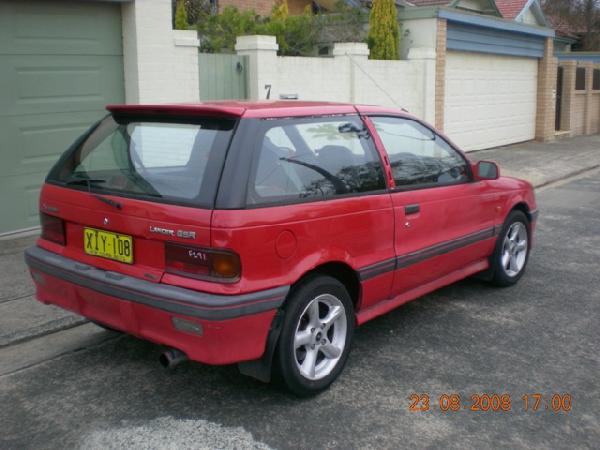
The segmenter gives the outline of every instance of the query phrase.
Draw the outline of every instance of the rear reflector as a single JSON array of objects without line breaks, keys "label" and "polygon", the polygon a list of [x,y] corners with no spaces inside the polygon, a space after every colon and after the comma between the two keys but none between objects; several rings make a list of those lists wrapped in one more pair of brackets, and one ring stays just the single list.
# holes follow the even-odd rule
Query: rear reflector
[{"label": "rear reflector", "polygon": [[195,334],[201,336],[203,335],[203,329],[201,325],[189,320],[184,319],[177,317],[172,317],[172,323],[175,329],[185,332]]},{"label": "rear reflector", "polygon": [[64,246],[66,243],[64,221],[57,217],[53,216],[40,212],[41,234],[41,238]]},{"label": "rear reflector", "polygon": [[241,269],[240,260],[238,255],[229,251],[211,249],[186,246],[177,244],[168,243],[165,245],[166,265],[166,271],[173,274],[211,281],[232,282],[239,280]]}]

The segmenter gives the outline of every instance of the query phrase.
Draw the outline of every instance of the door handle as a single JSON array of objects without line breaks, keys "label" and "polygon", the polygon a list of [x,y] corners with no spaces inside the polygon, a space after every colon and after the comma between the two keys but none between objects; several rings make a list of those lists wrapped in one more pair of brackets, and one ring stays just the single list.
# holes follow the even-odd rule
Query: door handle
[{"label": "door handle", "polygon": [[412,205],[407,205],[404,207],[405,215],[407,215],[416,214],[420,212],[420,205],[418,204],[410,204]]}]

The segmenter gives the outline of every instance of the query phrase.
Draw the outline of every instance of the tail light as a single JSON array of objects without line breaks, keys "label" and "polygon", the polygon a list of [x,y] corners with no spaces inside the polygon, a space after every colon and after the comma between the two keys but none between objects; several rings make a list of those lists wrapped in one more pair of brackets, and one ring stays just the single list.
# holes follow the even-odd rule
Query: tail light
[{"label": "tail light", "polygon": [[239,255],[230,251],[193,247],[169,243],[165,244],[166,266],[166,271],[170,273],[204,280],[226,282],[234,282],[240,279],[241,267]]},{"label": "tail light", "polygon": [[60,218],[43,213],[40,213],[41,233],[41,237],[46,240],[65,246],[66,242],[64,221]]}]

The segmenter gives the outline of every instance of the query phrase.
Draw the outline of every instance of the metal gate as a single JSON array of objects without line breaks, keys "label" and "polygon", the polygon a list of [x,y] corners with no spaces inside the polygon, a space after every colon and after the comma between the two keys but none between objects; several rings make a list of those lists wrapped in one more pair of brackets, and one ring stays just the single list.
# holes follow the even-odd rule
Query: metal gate
[{"label": "metal gate", "polygon": [[218,100],[242,100],[248,98],[247,76],[248,72],[248,57],[234,54],[221,54],[199,53],[199,67],[200,97],[201,101]]}]

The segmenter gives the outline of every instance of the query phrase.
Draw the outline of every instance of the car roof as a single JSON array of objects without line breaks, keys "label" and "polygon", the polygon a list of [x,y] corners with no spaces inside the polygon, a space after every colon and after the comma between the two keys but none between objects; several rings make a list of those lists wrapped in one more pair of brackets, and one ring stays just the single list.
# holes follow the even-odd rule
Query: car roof
[{"label": "car roof", "polygon": [[314,101],[279,100],[275,101],[226,101],[180,104],[113,104],[106,107],[112,113],[120,114],[163,115],[210,116],[240,118],[269,118],[292,117],[320,115],[327,115],[361,113],[361,114],[374,113],[410,116],[405,110],[398,108],[390,108],[366,105],[356,105],[345,103],[321,102]]}]

